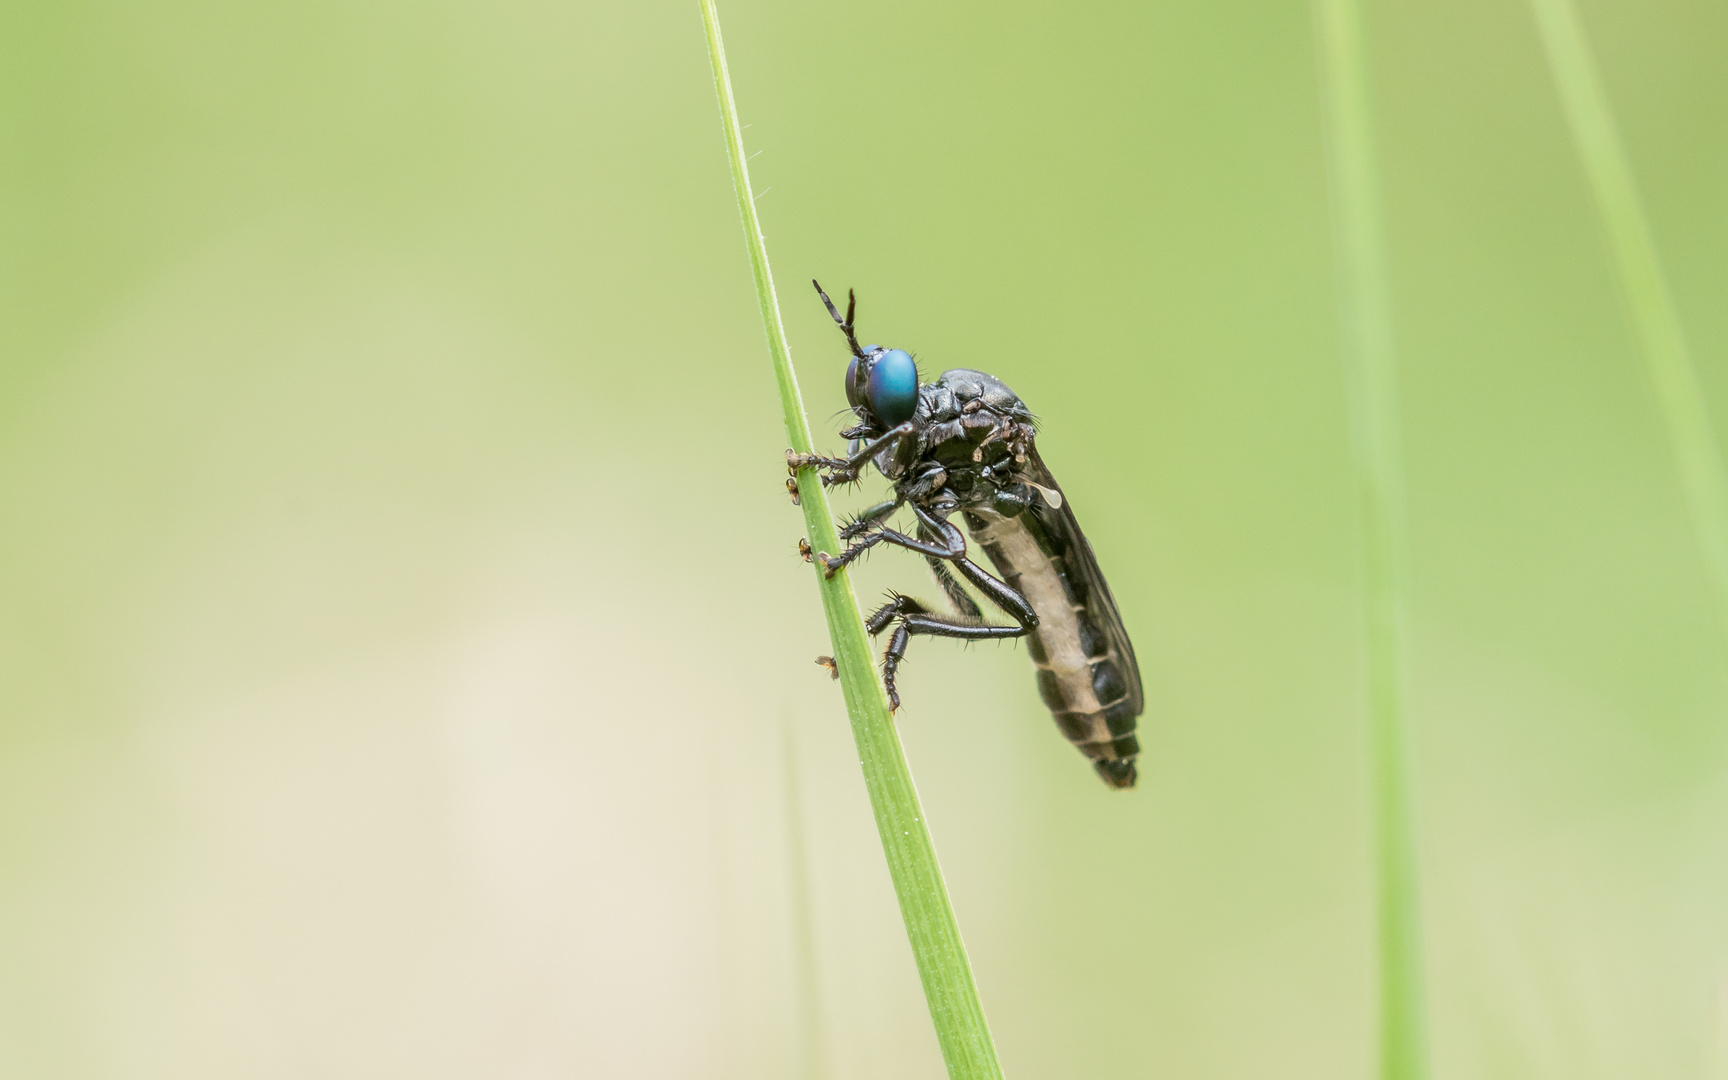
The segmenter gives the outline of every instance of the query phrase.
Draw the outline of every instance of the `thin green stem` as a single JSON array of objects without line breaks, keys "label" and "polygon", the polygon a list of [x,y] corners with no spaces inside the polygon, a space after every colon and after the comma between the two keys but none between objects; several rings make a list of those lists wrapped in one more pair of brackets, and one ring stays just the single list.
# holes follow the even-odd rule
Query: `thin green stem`
[{"label": "thin green stem", "polygon": [[[934,848],[883,689],[873,666],[869,641],[847,571],[825,580],[819,568],[813,568],[821,593],[842,690],[878,830],[943,1057],[953,1080],[988,1080],[1001,1077],[1001,1070]],[[811,436],[789,354],[749,178],[714,0],[700,0],[728,153],[788,439],[796,452],[811,452]],[[814,471],[805,468],[797,479],[809,541],[816,550],[841,551],[827,497]]]},{"label": "thin green stem", "polygon": [[1316,0],[1328,152],[1353,453],[1363,533],[1370,745],[1375,834],[1380,994],[1380,1075],[1387,1080],[1422,1080],[1427,1071],[1417,856],[1403,685],[1403,489],[1394,349],[1359,10],[1356,0]]},{"label": "thin green stem", "polygon": [[1724,608],[1728,612],[1728,479],[1676,309],[1664,279],[1655,244],[1587,37],[1572,0],[1531,0],[1556,87],[1584,170],[1594,193],[1666,428],[1688,507],[1707,568]]}]

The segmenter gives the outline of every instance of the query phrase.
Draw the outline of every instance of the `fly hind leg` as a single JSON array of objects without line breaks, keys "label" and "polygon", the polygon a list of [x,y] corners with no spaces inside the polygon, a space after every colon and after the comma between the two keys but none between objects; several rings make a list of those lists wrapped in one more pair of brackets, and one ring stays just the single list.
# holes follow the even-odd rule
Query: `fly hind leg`
[{"label": "fly hind leg", "polygon": [[918,635],[946,637],[969,641],[1010,639],[1027,635],[1036,625],[1037,619],[1028,606],[1021,612],[1009,611],[1016,617],[1016,625],[1007,626],[982,624],[969,617],[945,615],[930,612],[916,601],[906,597],[896,597],[871,617],[870,629],[877,634],[891,623],[896,623],[882,661],[882,674],[891,710],[897,710],[900,704],[896,683],[897,672],[912,637]]},{"label": "fly hind leg", "polygon": [[[943,558],[926,554],[925,559],[937,583],[962,618],[981,623],[984,616],[978,605],[949,571]],[[898,593],[890,592],[888,601],[870,615],[866,621],[867,629],[872,636],[877,635],[899,614],[930,613],[920,602]],[[919,539],[928,542],[932,540],[928,530],[920,526]]]},{"label": "fly hind leg", "polygon": [[[925,554],[945,592],[961,611],[959,615],[934,614],[913,598],[895,595],[871,616],[866,627],[873,636],[896,623],[883,657],[883,677],[891,708],[897,710],[900,701],[896,686],[896,675],[912,636],[925,635],[972,641],[1017,638],[1030,633],[1039,619],[1023,595],[965,558],[965,542],[956,527],[915,505],[913,510],[920,520],[920,537],[941,538],[937,544],[924,540],[908,543],[905,537],[885,537],[893,542]],[[949,571],[949,565],[993,604],[1014,619],[1015,626],[982,624],[982,613]]]},{"label": "fly hind leg", "polygon": [[[944,560],[933,557],[925,557],[933,576],[951,603],[961,616],[974,620],[983,620],[982,611],[972,597],[964,589],[949,570]],[[920,534],[924,537],[924,530],[920,529]]]},{"label": "fly hind leg", "polygon": [[[925,556],[932,574],[957,611],[960,619],[971,625],[982,626],[983,615],[978,605],[959,583],[940,558]],[[866,625],[870,634],[874,637],[899,617],[917,614],[935,614],[914,598],[891,592],[888,601],[870,616]],[[895,649],[891,638],[890,647],[883,660],[884,684],[890,699],[891,708],[897,710],[900,703],[895,682],[897,669],[905,651],[905,640]],[[929,539],[926,531],[920,528],[920,538]],[[896,638],[904,633],[897,630]]]}]

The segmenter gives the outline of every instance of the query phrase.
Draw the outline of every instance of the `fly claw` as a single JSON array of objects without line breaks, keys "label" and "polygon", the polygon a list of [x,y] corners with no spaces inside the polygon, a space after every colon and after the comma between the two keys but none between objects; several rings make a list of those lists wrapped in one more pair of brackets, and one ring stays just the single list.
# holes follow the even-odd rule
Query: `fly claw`
[{"label": "fly claw", "polygon": [[839,680],[838,664],[832,656],[822,655],[815,659],[816,664],[826,669],[832,681],[833,680]]},{"label": "fly claw", "polygon": [[794,506],[801,506],[801,499],[795,477],[788,477],[786,484],[786,488],[789,495]]},{"label": "fly claw", "polygon": [[812,562],[812,549],[807,538],[800,538],[797,545],[798,551],[802,560],[807,563]]}]

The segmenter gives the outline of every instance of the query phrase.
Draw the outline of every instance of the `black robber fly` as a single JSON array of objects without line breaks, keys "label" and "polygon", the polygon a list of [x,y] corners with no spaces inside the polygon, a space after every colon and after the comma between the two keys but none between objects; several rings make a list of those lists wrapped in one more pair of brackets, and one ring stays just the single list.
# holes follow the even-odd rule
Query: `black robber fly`
[{"label": "black robber fly", "polygon": [[[969,369],[946,370],[935,382],[919,385],[916,364],[906,351],[859,345],[854,329],[855,293],[843,318],[819,284],[812,282],[852,350],[845,391],[858,422],[840,433],[852,443],[848,458],[787,454],[791,469],[818,468],[825,485],[855,482],[870,463],[894,484],[894,497],[864,511],[839,530],[848,546],[839,554],[815,553],[829,576],[881,542],[922,554],[956,612],[939,612],[895,592],[866,622],[873,637],[893,625],[881,668],[891,708],[899,708],[895,676],[911,637],[924,634],[975,641],[1026,637],[1043,699],[1064,736],[1078,747],[1110,787],[1129,788],[1136,782],[1136,721],[1144,706],[1136,658],[1109,588],[1069,504],[1037,453],[1033,415],[1015,393],[992,375]],[[967,539],[948,519],[957,512],[1000,576],[992,576],[967,558]],[[991,625],[956,574],[1014,621],[1014,625]],[[886,522],[904,506],[917,517],[916,536],[894,530]]]}]

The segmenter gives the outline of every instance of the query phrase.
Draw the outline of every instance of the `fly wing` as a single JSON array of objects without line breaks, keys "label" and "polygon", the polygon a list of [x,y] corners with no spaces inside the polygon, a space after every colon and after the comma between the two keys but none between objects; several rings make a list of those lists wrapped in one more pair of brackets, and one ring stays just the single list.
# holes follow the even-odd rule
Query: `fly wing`
[{"label": "fly wing", "polygon": [[1142,685],[1136,657],[1112,594],[1089,543],[1076,519],[1071,504],[1033,446],[1028,448],[1027,460],[1019,471],[1023,479],[1049,491],[1040,491],[1031,508],[1052,540],[1064,548],[1062,554],[1072,575],[1085,585],[1087,607],[1106,637],[1128,687],[1128,696],[1136,716],[1143,711]]}]

